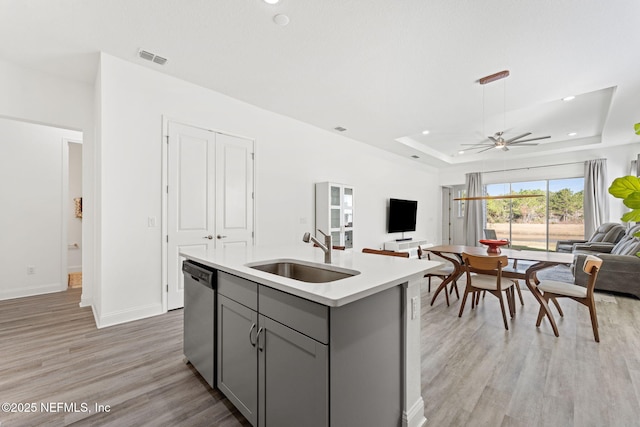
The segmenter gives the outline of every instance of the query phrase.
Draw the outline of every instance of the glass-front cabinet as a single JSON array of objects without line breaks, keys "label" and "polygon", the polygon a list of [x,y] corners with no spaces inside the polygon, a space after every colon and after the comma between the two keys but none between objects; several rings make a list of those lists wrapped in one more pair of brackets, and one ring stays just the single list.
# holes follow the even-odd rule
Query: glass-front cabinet
[{"label": "glass-front cabinet", "polygon": [[332,239],[333,246],[343,246],[348,249],[353,247],[353,227],[354,205],[354,191],[352,186],[326,182],[316,184],[316,238],[323,242],[323,236],[317,230],[319,229],[326,233],[331,233]]}]

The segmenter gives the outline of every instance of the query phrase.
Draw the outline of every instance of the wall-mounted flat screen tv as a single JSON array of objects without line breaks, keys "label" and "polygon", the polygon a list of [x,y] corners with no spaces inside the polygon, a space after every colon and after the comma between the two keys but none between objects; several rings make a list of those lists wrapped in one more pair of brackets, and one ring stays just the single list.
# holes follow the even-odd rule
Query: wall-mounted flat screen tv
[{"label": "wall-mounted flat screen tv", "polygon": [[389,233],[400,232],[415,231],[416,229],[417,201],[397,199],[391,198],[389,201],[388,224],[387,229]]}]

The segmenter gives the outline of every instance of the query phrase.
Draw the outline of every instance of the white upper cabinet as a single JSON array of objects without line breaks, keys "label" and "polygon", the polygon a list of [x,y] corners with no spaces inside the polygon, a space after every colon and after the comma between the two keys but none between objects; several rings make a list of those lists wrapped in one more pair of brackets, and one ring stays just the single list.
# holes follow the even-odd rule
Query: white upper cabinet
[{"label": "white upper cabinet", "polygon": [[332,237],[332,244],[336,246],[343,246],[348,249],[353,247],[354,202],[354,190],[352,186],[326,182],[316,184],[316,237],[323,241],[323,236],[317,230],[319,229],[326,233],[330,233]]}]

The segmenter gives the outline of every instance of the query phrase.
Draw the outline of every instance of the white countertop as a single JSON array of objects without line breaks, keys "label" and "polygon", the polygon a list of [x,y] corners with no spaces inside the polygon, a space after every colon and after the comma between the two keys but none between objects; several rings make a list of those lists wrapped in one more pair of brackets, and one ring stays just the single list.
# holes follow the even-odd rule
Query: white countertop
[{"label": "white countertop", "polygon": [[270,247],[265,246],[251,247],[230,247],[212,250],[184,249],[179,253],[184,257],[219,270],[328,306],[338,307],[412,280],[422,278],[426,272],[440,266],[440,262],[361,253],[361,252],[334,250],[330,267],[360,271],[358,275],[326,283],[308,283],[257,270],[246,265],[262,261],[295,260],[315,263],[325,267],[323,251],[308,244]]}]

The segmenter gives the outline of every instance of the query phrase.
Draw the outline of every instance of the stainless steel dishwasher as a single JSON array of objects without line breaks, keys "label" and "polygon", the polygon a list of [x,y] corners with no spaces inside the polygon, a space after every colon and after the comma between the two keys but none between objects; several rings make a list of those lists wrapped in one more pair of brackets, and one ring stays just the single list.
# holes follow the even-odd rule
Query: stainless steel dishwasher
[{"label": "stainless steel dishwasher", "polygon": [[183,262],[184,284],[184,355],[211,387],[215,388],[215,368],[216,364],[215,357],[215,319],[216,273],[208,268],[187,259]]}]

